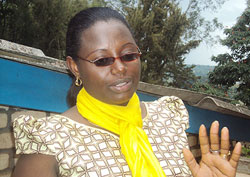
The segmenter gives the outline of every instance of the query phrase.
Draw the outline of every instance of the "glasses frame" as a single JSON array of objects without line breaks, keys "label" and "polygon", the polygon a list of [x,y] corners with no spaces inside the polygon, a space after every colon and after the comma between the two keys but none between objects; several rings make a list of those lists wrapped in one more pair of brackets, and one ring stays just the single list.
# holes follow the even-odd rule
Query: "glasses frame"
[{"label": "glasses frame", "polygon": [[[141,55],[142,53],[138,47],[137,46],[138,54],[137,52],[133,52],[125,54],[121,56],[116,57],[104,57],[93,60],[90,60],[77,56],[77,58],[81,59],[81,60],[89,62],[96,65],[97,67],[103,67],[112,65],[115,61],[117,59],[119,59],[123,62],[127,62],[125,63],[130,62],[131,62],[135,60],[136,60],[136,59],[129,61],[125,61],[121,60],[121,57],[122,57],[129,54],[135,54],[139,55],[137,56],[137,60]],[[102,59],[104,58],[114,58],[114,62],[112,64],[101,66],[99,66],[95,64],[95,62],[101,59]]]}]

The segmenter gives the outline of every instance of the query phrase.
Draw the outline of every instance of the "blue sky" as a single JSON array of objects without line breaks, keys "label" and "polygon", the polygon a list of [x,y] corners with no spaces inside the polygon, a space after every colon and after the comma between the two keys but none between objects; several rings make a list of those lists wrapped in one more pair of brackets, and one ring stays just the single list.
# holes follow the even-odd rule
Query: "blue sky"
[{"label": "blue sky", "polygon": [[[203,16],[209,19],[211,19],[215,17],[217,17],[219,22],[221,22],[225,28],[227,27],[231,27],[236,23],[237,19],[242,13],[245,10],[246,6],[246,1],[244,0],[229,0],[224,3],[220,9],[218,9],[217,13],[211,14],[211,12],[205,12],[204,11]],[[228,50],[227,48],[219,44],[220,43],[211,46],[207,44],[204,42],[202,42],[199,47],[198,47],[190,52],[186,57],[185,63],[187,64],[204,65],[216,65],[216,63],[212,61],[211,60],[211,56],[221,54],[227,52]],[[218,35],[222,38],[225,38],[225,35],[223,34],[223,30],[218,30],[212,34],[215,36]]]}]

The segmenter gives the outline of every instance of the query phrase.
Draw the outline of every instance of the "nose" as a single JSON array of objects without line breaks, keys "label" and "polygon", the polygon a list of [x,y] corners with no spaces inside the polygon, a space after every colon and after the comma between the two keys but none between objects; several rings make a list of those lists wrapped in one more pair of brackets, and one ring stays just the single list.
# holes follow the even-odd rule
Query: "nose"
[{"label": "nose", "polygon": [[114,62],[111,66],[111,73],[115,75],[119,74],[122,75],[126,73],[127,69],[127,67],[126,63],[122,62],[119,57],[116,57]]}]

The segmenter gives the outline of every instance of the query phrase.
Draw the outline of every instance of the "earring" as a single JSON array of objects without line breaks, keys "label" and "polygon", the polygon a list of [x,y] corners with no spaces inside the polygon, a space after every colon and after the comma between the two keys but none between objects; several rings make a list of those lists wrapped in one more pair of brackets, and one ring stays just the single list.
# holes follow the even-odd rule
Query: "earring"
[{"label": "earring", "polygon": [[78,77],[76,77],[75,84],[75,85],[79,87],[80,86],[82,85],[82,80]]}]

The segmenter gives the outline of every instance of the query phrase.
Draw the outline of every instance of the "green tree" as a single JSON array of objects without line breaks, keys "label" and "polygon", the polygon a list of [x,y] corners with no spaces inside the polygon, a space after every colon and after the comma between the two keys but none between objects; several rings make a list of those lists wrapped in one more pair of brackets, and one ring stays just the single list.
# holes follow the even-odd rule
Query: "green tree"
[{"label": "green tree", "polygon": [[225,98],[229,98],[229,96],[227,90],[226,90],[222,87],[221,86],[213,85],[209,83],[205,82],[206,83],[202,82],[204,83],[197,81],[199,82],[194,83],[191,88],[192,91],[200,92],[203,93],[216,96],[223,98],[223,97]]},{"label": "green tree", "polygon": [[65,53],[65,36],[67,28],[67,25],[71,17],[81,10],[88,7],[97,6],[105,6],[104,0],[37,0],[1,0],[0,8],[0,38],[41,49],[47,56],[56,57],[54,58],[64,59]]},{"label": "green tree", "polygon": [[217,56],[212,56],[212,60],[218,63],[218,67],[217,65],[212,73],[210,73],[209,78],[211,83],[224,86],[228,90],[232,86],[238,85],[237,92],[235,99],[240,100],[250,107],[250,7],[248,2],[248,7],[238,19],[236,24],[232,27],[223,31],[228,36],[223,40],[221,41],[222,45],[227,46],[231,51],[228,53],[221,54]]},{"label": "green tree", "polygon": [[0,34],[0,38],[18,42],[22,41],[23,44],[29,43],[29,41],[33,41],[34,36],[35,34],[34,29],[29,25],[33,23],[31,12],[29,7],[31,3],[31,1],[27,0],[23,1],[19,0],[15,1],[9,0],[3,0],[1,1],[0,2],[0,8],[1,6],[0,13],[0,20],[1,24],[0,28],[1,32]]},{"label": "green tree", "polygon": [[[219,26],[215,18],[214,25],[204,20],[200,15],[202,8],[208,8],[208,6],[201,7],[202,4],[197,0],[190,1],[185,10],[180,8],[180,1],[176,0],[142,0],[140,1],[132,0],[130,1],[123,1],[122,12],[127,18],[128,21],[134,31],[135,38],[143,54],[141,58],[142,64],[142,81],[157,84],[177,87],[182,88],[189,88],[197,79],[192,70],[193,66],[187,66],[184,64],[185,56],[188,53],[199,45],[202,39],[209,37],[209,32],[213,30],[215,26]],[[202,29],[198,27],[201,26],[206,27]]]}]

